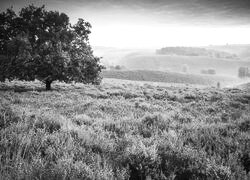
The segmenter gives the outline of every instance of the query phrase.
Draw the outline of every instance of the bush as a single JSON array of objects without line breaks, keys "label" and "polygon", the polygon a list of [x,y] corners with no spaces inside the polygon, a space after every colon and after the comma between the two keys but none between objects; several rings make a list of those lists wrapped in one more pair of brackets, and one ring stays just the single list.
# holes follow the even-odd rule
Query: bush
[{"label": "bush", "polygon": [[78,114],[80,115],[76,115],[73,120],[74,123],[80,126],[83,125],[91,125],[93,123],[91,119],[88,115],[84,114]]},{"label": "bush", "polygon": [[248,67],[239,67],[238,72],[238,77],[241,78],[250,77],[250,73]]},{"label": "bush", "polygon": [[216,74],[216,73],[215,69],[209,69],[208,68],[207,73],[212,75]]},{"label": "bush", "polygon": [[14,123],[16,123],[22,119],[16,115],[12,110],[10,106],[7,104],[1,103],[0,106],[0,130],[6,128]]},{"label": "bush", "polygon": [[205,74],[212,75],[216,74],[216,70],[214,69],[203,69],[202,71],[201,69],[201,74]]},{"label": "bush", "polygon": [[182,67],[182,72],[184,73],[188,73],[189,72],[189,68],[188,65],[184,64]]},{"label": "bush", "polygon": [[110,66],[109,69],[112,70],[120,70],[125,69],[125,67],[120,65],[116,65],[114,66]]}]

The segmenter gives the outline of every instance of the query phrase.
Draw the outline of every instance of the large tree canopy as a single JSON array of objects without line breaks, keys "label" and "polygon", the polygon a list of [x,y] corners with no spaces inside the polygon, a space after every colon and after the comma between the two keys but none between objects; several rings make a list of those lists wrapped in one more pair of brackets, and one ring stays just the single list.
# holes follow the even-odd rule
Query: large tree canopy
[{"label": "large tree canopy", "polygon": [[99,64],[100,58],[94,56],[88,40],[88,36],[90,33],[91,24],[81,19],[74,25],[69,24],[69,18],[66,14],[55,11],[47,11],[44,6],[40,7],[36,7],[31,5],[22,9],[17,15],[12,9],[8,9],[0,14],[0,80],[3,81],[6,79],[34,80],[36,79],[40,80],[46,84],[46,89],[49,90],[52,82],[56,80],[67,82],[73,81],[87,83],[92,83],[99,84],[101,79],[99,75],[101,70],[104,68]]}]

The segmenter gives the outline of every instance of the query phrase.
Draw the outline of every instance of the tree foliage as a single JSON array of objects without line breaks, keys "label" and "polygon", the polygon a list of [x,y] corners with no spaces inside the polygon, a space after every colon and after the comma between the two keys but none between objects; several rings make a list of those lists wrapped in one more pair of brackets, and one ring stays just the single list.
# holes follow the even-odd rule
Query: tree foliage
[{"label": "tree foliage", "polygon": [[37,79],[47,84],[45,89],[49,90],[52,82],[56,80],[67,82],[73,81],[87,83],[92,83],[99,84],[101,79],[99,74],[103,67],[99,62],[100,58],[94,56],[90,45],[88,36],[91,32],[90,30],[91,24],[80,18],[75,25],[70,25],[69,18],[66,14],[55,11],[46,11],[45,6],[37,7],[33,5],[21,9],[17,15],[12,9],[8,9],[0,14],[0,69],[0,80],[3,81],[7,79],[33,80]]},{"label": "tree foliage", "polygon": [[238,72],[238,77],[241,78],[250,77],[250,73],[248,67],[239,67]]}]

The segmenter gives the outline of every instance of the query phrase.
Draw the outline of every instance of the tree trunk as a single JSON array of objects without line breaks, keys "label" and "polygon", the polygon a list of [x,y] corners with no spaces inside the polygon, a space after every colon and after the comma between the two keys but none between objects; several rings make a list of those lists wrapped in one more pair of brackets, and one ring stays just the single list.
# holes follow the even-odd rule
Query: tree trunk
[{"label": "tree trunk", "polygon": [[46,90],[51,90],[51,85],[52,81],[48,81],[44,82],[46,83]]}]

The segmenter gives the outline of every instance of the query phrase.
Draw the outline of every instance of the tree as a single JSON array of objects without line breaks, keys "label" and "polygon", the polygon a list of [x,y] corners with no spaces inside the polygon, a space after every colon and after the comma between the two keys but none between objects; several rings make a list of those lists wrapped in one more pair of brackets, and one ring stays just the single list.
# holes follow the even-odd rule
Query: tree
[{"label": "tree", "polygon": [[214,69],[208,69],[207,72],[207,74],[213,75],[216,74],[216,70]]},{"label": "tree", "polygon": [[56,80],[67,82],[73,81],[78,82],[99,84],[101,80],[100,75],[101,70],[104,68],[100,63],[100,58],[94,56],[90,45],[88,36],[91,32],[90,30],[91,24],[81,19],[74,25],[69,24],[69,18],[66,14],[55,11],[49,11],[45,10],[45,6],[38,7],[31,5],[21,9],[18,15],[11,9],[8,9],[4,12],[0,14],[0,41],[0,80],[3,81],[6,79],[33,80],[37,79],[45,83],[47,91],[51,89],[51,83]]},{"label": "tree", "polygon": [[248,67],[239,67],[238,72],[239,79],[240,78],[244,78],[248,76],[249,72],[249,71]]},{"label": "tree", "polygon": [[182,72],[184,73],[188,73],[189,69],[188,65],[186,64],[185,63],[182,67]]}]

